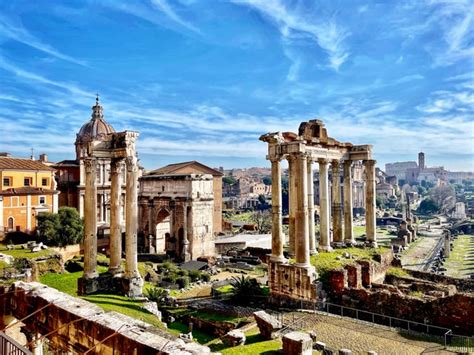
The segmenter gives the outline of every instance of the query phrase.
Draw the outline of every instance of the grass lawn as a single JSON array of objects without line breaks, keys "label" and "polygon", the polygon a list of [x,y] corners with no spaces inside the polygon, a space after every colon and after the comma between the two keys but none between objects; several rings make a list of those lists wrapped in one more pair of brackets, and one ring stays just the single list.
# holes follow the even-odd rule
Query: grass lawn
[{"label": "grass lawn", "polygon": [[[152,314],[141,308],[142,302],[131,299],[125,296],[110,294],[93,294],[95,295],[83,296],[82,298],[101,307],[106,311],[115,311],[143,321],[162,328],[162,323]],[[46,274],[40,277],[40,282],[46,285],[68,294],[77,298],[77,281],[82,275],[82,271],[79,272],[69,273],[67,272],[63,274],[51,273]],[[103,266],[97,266],[97,272],[102,273],[107,271],[107,267]],[[150,287],[149,283],[145,283],[144,289]]]},{"label": "grass lawn", "polygon": [[362,237],[360,236],[365,235],[366,229],[366,227],[364,226],[353,226],[353,232],[355,237]]},{"label": "grass lawn", "polygon": [[211,347],[211,351],[219,352],[223,355],[260,354],[277,354],[280,348],[281,350],[282,344],[280,339],[270,340],[265,340],[259,333],[258,328],[254,328],[244,334],[246,334],[246,341],[245,345],[233,347],[226,347],[220,339],[210,344],[206,344]]},{"label": "grass lawn", "polygon": [[453,243],[453,248],[451,252],[449,257],[445,261],[444,266],[447,270],[445,275],[458,278],[464,278],[469,277],[470,274],[474,274],[474,235],[459,235],[457,239]]},{"label": "grass lawn", "polygon": [[[189,326],[179,321],[176,321],[172,323],[168,323],[168,328],[169,332],[177,336],[181,333],[188,333],[189,331]],[[203,332],[199,330],[194,330],[192,331],[193,337],[198,343],[199,343],[203,345],[215,340],[216,336]]]},{"label": "grass lawn", "polygon": [[26,249],[16,248],[12,250],[8,250],[4,245],[0,246],[0,253],[13,256],[15,258],[34,258],[46,256],[56,253],[54,251],[47,249],[43,249],[37,252],[31,253],[30,249]]}]

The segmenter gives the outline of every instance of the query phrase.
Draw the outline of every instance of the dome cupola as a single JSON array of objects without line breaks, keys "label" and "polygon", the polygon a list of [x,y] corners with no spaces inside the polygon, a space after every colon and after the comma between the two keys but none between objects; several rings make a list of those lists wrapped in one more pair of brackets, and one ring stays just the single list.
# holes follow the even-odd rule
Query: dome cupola
[{"label": "dome cupola", "polygon": [[103,111],[103,107],[99,103],[99,97],[97,94],[96,100],[96,104],[92,108],[92,115],[91,120],[83,125],[77,135],[76,140],[76,145],[81,144],[95,140],[101,140],[107,135],[111,133],[115,133],[114,128],[104,120]]}]

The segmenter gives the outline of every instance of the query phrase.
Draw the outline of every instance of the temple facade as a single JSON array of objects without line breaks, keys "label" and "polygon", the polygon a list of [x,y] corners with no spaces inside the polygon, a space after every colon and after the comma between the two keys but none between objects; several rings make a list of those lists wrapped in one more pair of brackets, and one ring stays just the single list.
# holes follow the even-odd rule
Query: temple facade
[{"label": "temple facade", "polygon": [[[375,180],[375,162],[372,158],[372,147],[368,145],[354,145],[350,143],[342,143],[329,137],[322,121],[312,120],[300,124],[298,133],[288,132],[279,132],[262,135],[259,139],[269,144],[267,159],[271,161],[272,171],[272,250],[269,266],[269,275],[270,297],[276,300],[303,300],[316,301],[315,269],[310,262],[310,256],[318,251],[323,252],[330,252],[334,245],[349,245],[355,243],[353,228],[353,206],[352,195],[353,184],[352,165],[359,160],[364,165],[365,177],[366,243],[376,248]],[[282,230],[282,209],[281,162],[285,158],[289,163],[289,236],[288,247],[289,253],[295,260],[295,264],[289,264],[283,253],[285,239]],[[320,237],[319,245],[316,246],[314,214],[313,163],[319,164]],[[333,177],[330,196],[328,172],[331,168]],[[344,170],[342,184],[339,177],[340,169]],[[344,201],[340,192],[344,191]],[[332,220],[329,216],[332,210]]]}]

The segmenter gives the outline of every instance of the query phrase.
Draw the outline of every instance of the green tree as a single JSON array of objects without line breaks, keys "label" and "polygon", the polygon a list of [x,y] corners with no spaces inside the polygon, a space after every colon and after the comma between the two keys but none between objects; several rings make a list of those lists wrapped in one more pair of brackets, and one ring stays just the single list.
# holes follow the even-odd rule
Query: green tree
[{"label": "green tree", "polygon": [[65,246],[79,243],[83,237],[83,222],[81,219],[77,210],[69,207],[61,207],[57,214],[51,213],[45,213],[38,215],[37,220],[38,218],[37,232],[39,237],[43,240],[45,244],[53,246]]},{"label": "green tree", "polygon": [[256,226],[257,232],[262,234],[266,233],[270,233],[272,225],[272,218],[270,212],[267,210],[263,211],[257,211],[253,212],[250,219]]},{"label": "green tree", "polygon": [[272,185],[272,181],[271,177],[267,176],[263,177],[262,181],[265,185],[270,186],[268,185]]},{"label": "green tree", "polygon": [[429,198],[422,200],[418,208],[418,213],[425,214],[430,214],[435,213],[439,211],[439,207],[435,201]]},{"label": "green tree", "polygon": [[231,185],[232,185],[236,183],[236,179],[234,177],[230,176],[224,176],[222,180],[224,184]]}]

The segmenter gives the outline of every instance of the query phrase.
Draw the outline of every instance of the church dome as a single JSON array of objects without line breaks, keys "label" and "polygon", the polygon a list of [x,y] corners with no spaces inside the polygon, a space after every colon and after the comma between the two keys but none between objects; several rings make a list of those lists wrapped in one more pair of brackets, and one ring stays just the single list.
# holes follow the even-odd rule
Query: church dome
[{"label": "church dome", "polygon": [[91,120],[83,125],[77,135],[76,144],[88,142],[94,140],[101,140],[107,135],[111,133],[115,133],[114,128],[104,120],[103,113],[103,107],[99,103],[99,99],[97,96],[96,100],[96,104],[92,107],[92,111],[93,111]]}]

